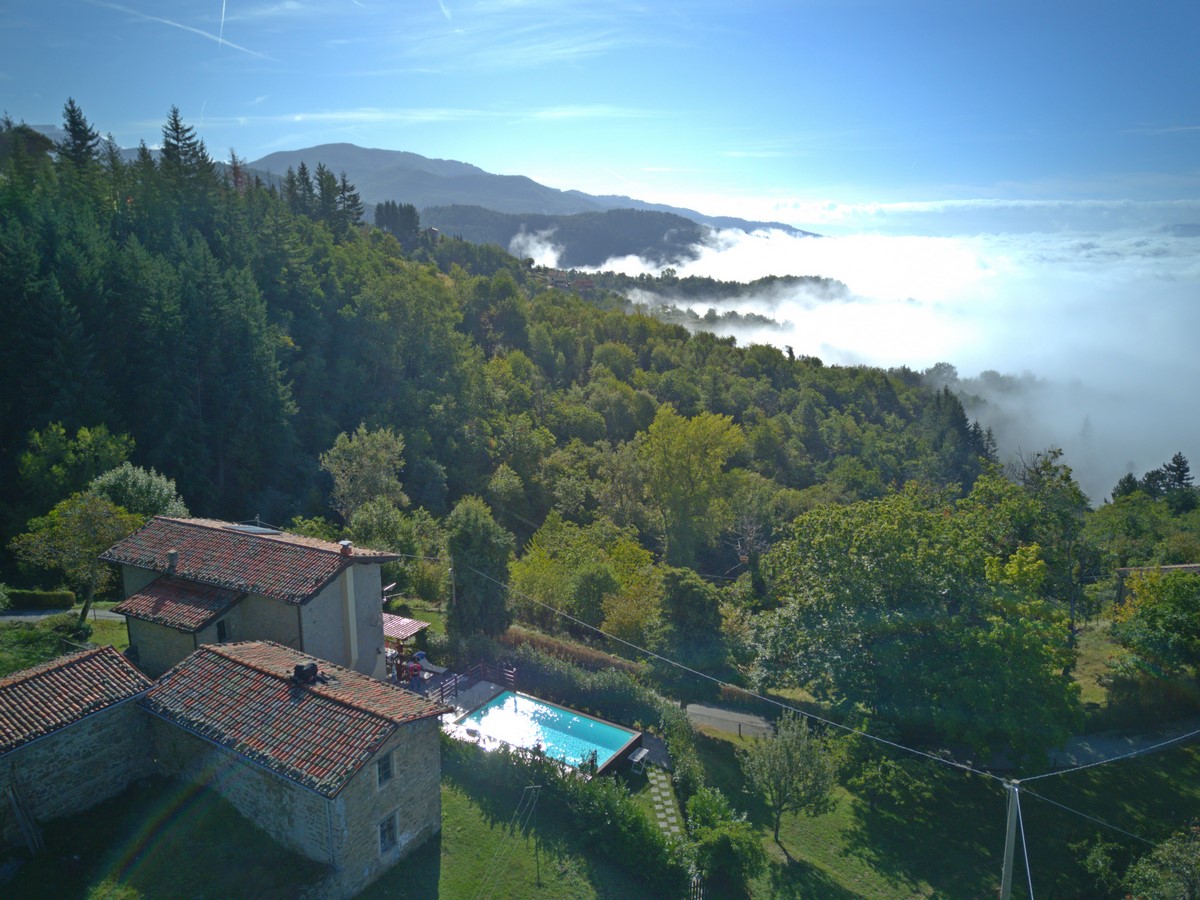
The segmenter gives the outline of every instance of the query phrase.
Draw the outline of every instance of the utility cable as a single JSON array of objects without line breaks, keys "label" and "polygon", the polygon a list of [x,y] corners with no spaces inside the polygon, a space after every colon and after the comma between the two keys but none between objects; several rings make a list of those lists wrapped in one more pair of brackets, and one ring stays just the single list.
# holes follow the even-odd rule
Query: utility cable
[{"label": "utility cable", "polygon": [[722,687],[738,691],[774,706],[800,715],[829,727],[838,729],[914,755],[920,756],[956,769],[1004,783],[1004,779],[994,774],[914,748],[909,747],[806,711],[727,682],[607,632],[551,605],[521,592],[481,571],[466,566],[479,577],[492,582],[512,594],[542,607],[571,622],[676,668]]},{"label": "utility cable", "polygon": [[1179,743],[1200,735],[1200,728],[1182,735],[1177,736],[1148,747],[1135,750],[1116,756],[1062,770],[1050,772],[1028,778],[1021,779],[1022,784],[1032,781],[1071,773],[1155,752],[1174,744]]},{"label": "utility cable", "polygon": [[1021,787],[1030,795],[1051,805],[1059,808],[1067,812],[1081,817],[1101,826],[1117,832],[1123,835],[1151,846],[1158,846],[1152,842],[1138,835],[1113,825],[1100,819],[1067,806],[1037,793],[1024,787],[1024,781]]},{"label": "utility cable", "polygon": [[499,849],[505,850],[504,855],[498,859],[494,857],[491,865],[495,867],[491,871],[500,871],[506,868],[520,846],[519,838],[525,836],[535,810],[540,793],[540,785],[528,785],[523,791],[523,796],[528,795],[532,798],[528,808],[522,813],[522,817],[516,824],[516,831],[508,836]]},{"label": "utility cable", "polygon": [[487,879],[490,873],[494,871],[494,867],[501,853],[512,838],[512,830],[520,820],[527,800],[530,794],[530,787],[527,786],[523,791],[516,808],[509,822],[507,829],[508,833],[507,837],[499,842],[484,872],[484,880],[472,897],[476,899],[484,895],[484,891],[489,887]]},{"label": "utility cable", "polygon": [[1024,830],[1023,819],[1020,804],[1020,792],[1019,788],[1014,788],[1013,797],[1016,807],[1018,826],[1020,831],[1022,847],[1027,876],[1027,880],[1030,900],[1034,900],[1034,894],[1032,882],[1032,875],[1029,861],[1028,850],[1028,846]]}]

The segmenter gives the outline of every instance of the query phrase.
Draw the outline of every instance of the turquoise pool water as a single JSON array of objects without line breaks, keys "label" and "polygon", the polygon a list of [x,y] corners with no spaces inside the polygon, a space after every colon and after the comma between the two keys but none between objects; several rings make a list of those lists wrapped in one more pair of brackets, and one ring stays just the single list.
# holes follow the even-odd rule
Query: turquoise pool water
[{"label": "turquoise pool water", "polygon": [[508,690],[455,722],[471,738],[479,737],[529,749],[540,744],[548,757],[565,761],[569,766],[578,767],[592,751],[596,753],[598,769],[603,767],[639,737],[638,733],[523,694]]}]

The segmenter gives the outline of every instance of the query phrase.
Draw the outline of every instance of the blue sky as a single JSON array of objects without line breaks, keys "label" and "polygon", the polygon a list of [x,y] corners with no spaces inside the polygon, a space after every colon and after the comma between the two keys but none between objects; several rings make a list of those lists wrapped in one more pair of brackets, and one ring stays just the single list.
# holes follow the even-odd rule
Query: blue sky
[{"label": "blue sky", "polygon": [[1152,3],[833,0],[685,0],[669,3],[610,0],[253,0],[8,0],[0,27],[0,105],[15,119],[35,124],[58,123],[66,97],[74,97],[94,125],[124,145],[153,144],[173,103],[218,157],[256,158],[272,151],[342,141],[467,161],[497,173],[525,174],[547,184],[821,227],[833,218],[828,210],[894,203],[972,206],[971,201],[1171,201],[1200,199],[1200,66],[1195,65],[1200,3],[1159,0]]}]

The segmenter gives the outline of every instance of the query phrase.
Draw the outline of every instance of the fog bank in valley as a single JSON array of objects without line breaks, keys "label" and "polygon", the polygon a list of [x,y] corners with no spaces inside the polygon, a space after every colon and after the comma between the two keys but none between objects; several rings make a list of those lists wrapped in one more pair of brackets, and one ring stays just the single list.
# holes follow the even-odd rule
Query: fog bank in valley
[{"label": "fog bank in valley", "polygon": [[[1200,422],[1195,414],[1200,365],[1195,343],[1200,330],[1200,229],[1171,221],[1147,222],[1151,212],[1139,207],[1136,216],[1105,215],[1095,229],[1049,230],[952,236],[924,236],[877,233],[802,239],[779,232],[719,232],[693,262],[676,266],[679,276],[704,275],[723,280],[749,281],[767,275],[819,275],[844,281],[848,289],[840,298],[776,292],[726,305],[691,300],[695,312],[736,310],[768,316],[781,326],[738,330],[738,344],[767,343],[821,358],[827,364],[864,364],[925,370],[944,362],[936,377],[963,395],[969,415],[996,430],[1002,457],[1060,446],[1094,504],[1103,500],[1122,473],[1158,467],[1178,450],[1200,463]],[[636,258],[612,259],[603,268],[632,273],[657,271]]]}]

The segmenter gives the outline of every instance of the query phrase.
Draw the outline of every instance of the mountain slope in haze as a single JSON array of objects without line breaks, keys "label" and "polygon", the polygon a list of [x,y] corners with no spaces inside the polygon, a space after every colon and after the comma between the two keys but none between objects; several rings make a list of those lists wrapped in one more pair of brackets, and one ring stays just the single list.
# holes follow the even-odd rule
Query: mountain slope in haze
[{"label": "mountain slope in haze", "polygon": [[249,163],[250,167],[279,177],[290,167],[297,168],[303,161],[311,172],[320,162],[335,173],[345,172],[368,206],[388,200],[411,204],[419,209],[454,206],[476,207],[508,214],[532,214],[564,216],[618,209],[634,209],[673,214],[707,226],[745,230],[776,229],[797,235],[810,234],[783,223],[706,216],[693,210],[643,202],[623,196],[596,196],[573,190],[564,191],[542,185],[527,177],[495,175],[469,164],[450,160],[430,159],[411,152],[366,148],[346,143],[334,143],[293,151],[279,151]]},{"label": "mountain slope in haze", "polygon": [[527,252],[519,237],[523,234],[539,243],[554,245],[557,251],[556,265],[568,268],[598,266],[615,257],[637,256],[661,266],[695,258],[695,248],[709,233],[708,227],[673,213],[631,209],[614,209],[563,216],[501,213],[476,206],[451,205],[426,208],[421,215],[422,223],[474,243],[495,243],[521,257]]}]

